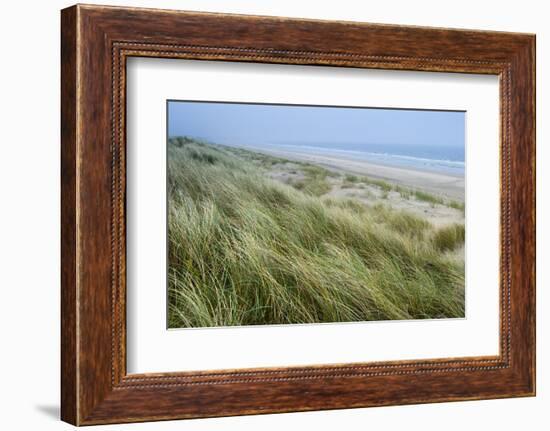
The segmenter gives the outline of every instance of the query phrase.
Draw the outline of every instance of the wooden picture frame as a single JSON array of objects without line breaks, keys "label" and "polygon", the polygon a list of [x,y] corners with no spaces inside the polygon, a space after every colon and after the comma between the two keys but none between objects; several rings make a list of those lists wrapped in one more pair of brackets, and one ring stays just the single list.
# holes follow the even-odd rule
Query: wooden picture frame
[{"label": "wooden picture frame", "polygon": [[[79,5],[62,10],[61,42],[62,172],[62,235],[61,418],[68,423],[82,425],[361,407],[526,396],[535,395],[535,35],[524,34],[385,25]],[[125,64],[130,56],[334,66],[361,68],[491,74],[500,76],[501,193],[500,332],[500,355],[492,357],[470,357],[319,366],[127,375],[126,371],[125,272]]]}]

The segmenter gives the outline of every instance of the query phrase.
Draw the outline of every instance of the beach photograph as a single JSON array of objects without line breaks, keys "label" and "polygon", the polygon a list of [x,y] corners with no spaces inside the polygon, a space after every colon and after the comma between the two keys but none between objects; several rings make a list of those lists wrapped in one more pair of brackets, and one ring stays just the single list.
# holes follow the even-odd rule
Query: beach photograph
[{"label": "beach photograph", "polygon": [[185,328],[465,318],[465,112],[457,111],[169,100],[167,104],[167,144],[168,328]]}]

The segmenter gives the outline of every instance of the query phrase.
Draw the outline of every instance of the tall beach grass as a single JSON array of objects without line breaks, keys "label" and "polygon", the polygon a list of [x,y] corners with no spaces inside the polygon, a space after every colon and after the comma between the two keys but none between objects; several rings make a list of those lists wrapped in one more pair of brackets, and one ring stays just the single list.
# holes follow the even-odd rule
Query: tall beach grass
[{"label": "tall beach grass", "polygon": [[242,325],[282,324],[463,317],[464,313],[464,262],[454,251],[463,246],[463,226],[437,230],[428,222],[411,214],[395,211],[381,205],[370,207],[351,199],[336,199],[323,196],[325,175],[310,164],[307,186],[302,190],[270,179],[264,174],[271,164],[267,161],[259,167],[234,151],[186,138],[169,140],[168,151],[168,197],[169,327],[204,327]]}]

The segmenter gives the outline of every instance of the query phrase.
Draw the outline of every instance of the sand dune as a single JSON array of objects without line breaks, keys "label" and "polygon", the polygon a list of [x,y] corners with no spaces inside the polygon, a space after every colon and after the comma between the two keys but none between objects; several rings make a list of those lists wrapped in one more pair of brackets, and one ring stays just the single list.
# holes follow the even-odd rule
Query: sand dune
[{"label": "sand dune", "polygon": [[244,147],[254,151],[292,160],[313,163],[324,167],[330,170],[382,179],[411,188],[417,189],[464,202],[465,196],[465,178],[447,174],[378,164],[358,159],[354,159],[350,156],[339,154],[317,154],[305,151],[299,151],[280,149],[274,149],[262,147]]}]

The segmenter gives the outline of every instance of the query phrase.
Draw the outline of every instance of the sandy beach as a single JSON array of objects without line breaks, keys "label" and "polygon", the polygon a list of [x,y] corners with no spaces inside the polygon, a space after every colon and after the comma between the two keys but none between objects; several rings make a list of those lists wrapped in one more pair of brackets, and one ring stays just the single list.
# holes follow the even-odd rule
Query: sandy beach
[{"label": "sandy beach", "polygon": [[[268,177],[279,182],[290,185],[296,188],[308,180],[308,173],[304,168],[303,163],[313,166],[318,166],[334,174],[323,179],[325,189],[318,193],[326,198],[345,199],[352,199],[369,206],[382,204],[394,209],[408,212],[424,219],[438,227],[464,223],[465,183],[463,176],[409,168],[391,166],[375,163],[359,158],[353,159],[351,155],[327,151],[314,153],[299,149],[273,148],[245,146],[238,146],[248,152],[246,157],[256,163],[262,164],[260,160],[254,160],[253,153],[277,158],[263,167]],[[415,191],[429,194],[423,198],[412,196]],[[390,185],[383,188],[377,181]]]},{"label": "sandy beach", "polygon": [[315,164],[336,172],[368,176],[374,178],[386,180],[396,184],[424,191],[448,198],[463,202],[465,198],[465,184],[464,177],[455,176],[441,173],[376,164],[340,154],[315,154],[304,151],[291,151],[280,149],[274,149],[262,147],[242,147],[253,151],[287,159]]}]

